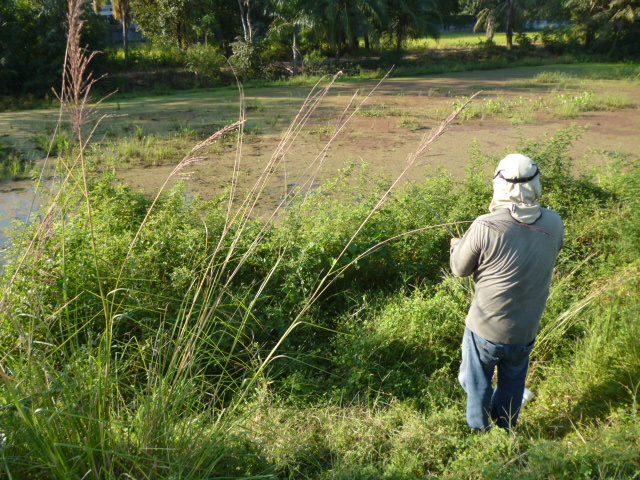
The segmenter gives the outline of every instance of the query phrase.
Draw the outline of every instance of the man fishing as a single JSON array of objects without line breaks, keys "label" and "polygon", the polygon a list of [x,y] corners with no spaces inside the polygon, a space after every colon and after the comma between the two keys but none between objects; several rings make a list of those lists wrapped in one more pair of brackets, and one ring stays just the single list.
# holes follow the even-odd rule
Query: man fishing
[{"label": "man fishing", "polygon": [[[555,211],[541,208],[537,201],[541,194],[540,172],[535,162],[522,154],[509,154],[498,164],[493,181],[493,198],[489,207],[490,213],[477,218],[463,237],[451,239],[451,268],[454,275],[463,277],[474,274],[475,294],[466,319],[459,379],[467,394],[467,422],[474,431],[485,431],[491,428],[491,420],[499,427],[509,430],[516,424],[522,403],[530,355],[549,293],[550,283],[555,261],[563,242],[564,232],[563,222]],[[492,378],[497,367],[497,387],[493,389]]]}]

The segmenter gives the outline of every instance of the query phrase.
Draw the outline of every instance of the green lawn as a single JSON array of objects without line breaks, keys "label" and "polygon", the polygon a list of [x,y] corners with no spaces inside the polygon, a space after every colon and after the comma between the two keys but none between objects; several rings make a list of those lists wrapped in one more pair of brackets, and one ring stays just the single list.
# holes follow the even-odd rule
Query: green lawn
[{"label": "green lawn", "polygon": [[[478,43],[486,41],[486,32],[454,32],[452,33],[443,33],[439,39],[428,38],[412,39],[407,40],[404,47],[411,52],[418,52],[427,49],[455,49],[478,45]],[[506,45],[506,35],[503,31],[495,34],[493,40],[496,45]],[[536,34],[535,32],[527,32],[526,35],[533,40]]]}]

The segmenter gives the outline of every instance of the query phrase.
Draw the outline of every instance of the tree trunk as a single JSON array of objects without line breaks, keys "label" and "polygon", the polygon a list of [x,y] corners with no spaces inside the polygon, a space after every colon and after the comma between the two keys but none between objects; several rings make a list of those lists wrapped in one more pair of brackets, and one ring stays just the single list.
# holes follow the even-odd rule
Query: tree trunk
[{"label": "tree trunk", "polygon": [[399,32],[396,32],[396,51],[399,52],[402,50],[403,34],[401,31],[397,31]]},{"label": "tree trunk", "polygon": [[178,44],[179,50],[182,51],[184,50],[184,43],[183,32],[182,23],[183,22],[179,21],[176,25],[176,36]]},{"label": "tree trunk", "polygon": [[122,21],[122,35],[123,41],[124,53],[125,61],[128,57],[128,26],[127,17],[125,16]]},{"label": "tree trunk", "polygon": [[240,12],[240,15],[243,29],[244,37],[245,42],[249,42],[250,34],[251,36],[250,30],[250,26],[247,21],[247,16],[245,12],[245,9],[243,5],[243,0],[237,0]]},{"label": "tree trunk", "polygon": [[493,41],[494,33],[495,33],[494,26],[495,25],[493,17],[492,16],[487,19],[486,31],[486,35],[487,41],[489,43]]},{"label": "tree trunk", "polygon": [[339,60],[343,52],[343,46],[344,46],[346,42],[346,38],[344,32],[340,32],[336,51],[336,59]]},{"label": "tree trunk", "polygon": [[366,50],[369,51],[370,49],[370,42],[369,35],[367,34],[365,34],[364,39],[364,45]]},{"label": "tree trunk", "polygon": [[293,71],[292,75],[297,77],[298,73],[298,56],[297,41],[297,37],[296,32],[297,28],[298,27],[294,26],[293,39],[293,44],[292,48],[293,52]]},{"label": "tree trunk", "polygon": [[351,38],[350,45],[350,49],[352,53],[356,53],[359,49],[359,40],[356,33],[352,33]]},{"label": "tree trunk", "polygon": [[586,26],[585,37],[585,47],[592,47],[595,40],[596,35],[595,34],[595,28],[592,24],[588,23]]},{"label": "tree trunk", "polygon": [[610,50],[608,54],[609,57],[611,57],[617,46],[618,39],[620,35],[621,29],[622,31],[622,25],[620,21],[616,22],[616,31],[612,45]]},{"label": "tree trunk", "polygon": [[245,0],[246,6],[247,4],[246,13],[246,21],[248,29],[248,43],[252,43],[253,37],[253,31],[251,21],[251,0]]},{"label": "tree trunk", "polygon": [[512,49],[513,45],[513,34],[515,26],[515,16],[517,5],[517,0],[507,0],[506,5],[506,37],[507,45],[508,49]]}]

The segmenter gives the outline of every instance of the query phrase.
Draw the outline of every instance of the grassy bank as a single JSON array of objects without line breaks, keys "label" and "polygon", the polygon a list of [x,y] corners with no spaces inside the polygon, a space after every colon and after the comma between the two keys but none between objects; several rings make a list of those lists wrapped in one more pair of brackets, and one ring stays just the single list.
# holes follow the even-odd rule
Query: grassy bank
[{"label": "grassy bank", "polygon": [[255,195],[229,209],[232,190],[207,203],[188,196],[178,187],[154,200],[115,181],[113,174],[90,174],[85,187],[81,170],[74,169],[28,236],[19,236],[3,276],[0,413],[3,437],[0,468],[11,478],[332,478],[632,478],[640,467],[637,393],[640,383],[640,336],[638,282],[640,173],[637,158],[612,155],[606,168],[574,177],[568,150],[577,133],[570,128],[543,142],[522,144],[520,150],[536,159],[544,176],[544,205],[556,209],[565,220],[567,232],[527,384],[538,394],[526,408],[516,434],[469,435],[464,418],[464,397],[455,381],[464,316],[470,300],[471,283],[447,275],[449,235],[433,212],[434,206],[460,234],[490,203],[490,186],[483,173],[498,160],[478,151],[463,182],[444,172],[413,187],[397,191],[380,208],[375,207],[392,181],[352,165],[317,190],[293,192],[276,222],[251,215]]}]

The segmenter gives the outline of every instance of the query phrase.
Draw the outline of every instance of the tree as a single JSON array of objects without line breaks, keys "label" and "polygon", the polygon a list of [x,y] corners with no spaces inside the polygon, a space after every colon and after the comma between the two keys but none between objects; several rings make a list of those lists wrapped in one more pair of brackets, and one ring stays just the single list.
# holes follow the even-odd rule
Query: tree
[{"label": "tree", "polygon": [[352,52],[359,48],[359,35],[365,35],[375,29],[384,30],[388,24],[388,18],[385,0],[320,0],[314,2],[313,15],[324,20],[318,23],[314,31],[318,33],[336,49],[336,55],[340,56],[346,44]]},{"label": "tree", "polygon": [[[0,94],[33,94],[42,95],[51,91],[52,86],[58,88],[65,51],[68,6],[66,0],[0,0]],[[83,30],[82,43],[95,50],[102,49],[104,34],[103,22],[92,11],[85,11],[83,15],[85,26]]]},{"label": "tree", "polygon": [[513,35],[515,30],[518,11],[518,0],[468,0],[463,3],[466,12],[476,15],[477,21],[473,31],[477,31],[481,26],[485,29],[488,40],[492,41],[497,24],[501,21],[505,26],[507,46],[510,50],[513,46]]},{"label": "tree", "polygon": [[[128,27],[131,20],[131,15],[130,0],[108,0],[112,3],[113,9],[113,17],[121,23],[123,44],[126,59],[128,55]],[[107,0],[92,0],[95,12],[99,12],[107,2]]]},{"label": "tree", "polygon": [[566,0],[565,7],[570,13],[571,19],[574,25],[583,32],[584,46],[593,47],[599,33],[601,38],[600,44],[604,47],[610,47],[610,52],[614,51],[620,39],[627,39],[627,47],[636,48],[638,42],[637,31],[634,35],[634,29],[640,14],[640,0]]},{"label": "tree", "polygon": [[197,35],[194,27],[199,19],[208,13],[208,4],[202,0],[131,0],[131,9],[135,20],[144,34],[152,40],[177,44],[182,51]]},{"label": "tree", "polygon": [[504,5],[505,27],[507,46],[510,50],[513,46],[513,35],[515,30],[516,16],[517,10],[518,0],[505,0]]},{"label": "tree", "polygon": [[396,50],[400,50],[403,42],[407,37],[416,38],[426,35],[435,38],[439,38],[439,29],[440,17],[438,13],[436,3],[432,0],[388,0],[387,8],[388,16],[388,25],[386,29],[395,39],[396,45]]},{"label": "tree", "polygon": [[244,42],[251,44],[253,41],[253,27],[251,19],[252,0],[237,0],[238,5],[240,10],[240,14],[244,35]]},{"label": "tree", "polygon": [[284,30],[290,30],[292,41],[293,71],[293,76],[297,75],[299,62],[302,55],[298,47],[298,38],[302,28],[310,29],[314,27],[317,19],[313,15],[313,2],[310,0],[274,0],[273,5],[273,11],[274,19],[270,26],[270,33],[278,33]]},{"label": "tree", "polygon": [[640,0],[612,0],[609,5],[610,15],[610,20],[615,28],[615,34],[611,49],[611,53],[616,49],[618,41],[632,31],[640,16]]}]

